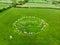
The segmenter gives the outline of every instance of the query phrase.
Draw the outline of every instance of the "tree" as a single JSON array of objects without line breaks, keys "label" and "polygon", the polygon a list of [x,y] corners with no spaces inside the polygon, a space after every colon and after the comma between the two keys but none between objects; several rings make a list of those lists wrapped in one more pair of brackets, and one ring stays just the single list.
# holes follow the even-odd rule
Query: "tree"
[{"label": "tree", "polygon": [[18,3],[19,4],[21,5],[25,3],[25,1],[23,0],[19,0]]},{"label": "tree", "polygon": [[16,0],[12,0],[12,4],[14,5],[11,6],[16,7]]},{"label": "tree", "polygon": [[28,2],[28,0],[25,0],[25,2]]},{"label": "tree", "polygon": [[29,1],[27,0],[19,0],[18,3],[18,4],[22,4],[21,5],[26,3],[27,2]]}]

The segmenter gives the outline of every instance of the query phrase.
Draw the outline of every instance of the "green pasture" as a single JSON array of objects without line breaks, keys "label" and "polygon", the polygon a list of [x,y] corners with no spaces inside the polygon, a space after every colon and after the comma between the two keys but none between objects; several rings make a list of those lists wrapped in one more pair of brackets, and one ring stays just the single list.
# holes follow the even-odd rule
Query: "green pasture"
[{"label": "green pasture", "polygon": [[8,4],[0,3],[0,9],[8,7],[10,7],[8,6],[12,4]]},{"label": "green pasture", "polygon": [[[60,10],[54,9],[49,9],[35,8],[13,8],[6,10],[2,12],[0,12],[0,45],[60,45]],[[39,32],[35,34],[30,35],[28,34],[24,34],[16,32],[14,28],[13,29],[13,24],[16,20],[21,18],[22,17],[24,16],[34,16],[38,17],[42,19],[46,22],[48,23],[48,25],[47,29]],[[13,38],[11,39],[13,40],[10,40],[10,36],[11,34]],[[0,7],[1,7],[1,6],[0,5]]]}]

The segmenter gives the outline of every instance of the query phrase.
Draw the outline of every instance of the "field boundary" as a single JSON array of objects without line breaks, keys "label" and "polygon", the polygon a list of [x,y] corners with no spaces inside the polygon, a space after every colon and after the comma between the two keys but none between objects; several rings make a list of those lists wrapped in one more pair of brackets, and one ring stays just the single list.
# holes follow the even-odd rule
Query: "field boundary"
[{"label": "field boundary", "polygon": [[35,3],[27,3],[23,5],[16,5],[17,8],[39,8],[50,9],[60,9],[60,6],[59,5],[49,4],[43,4],[37,3],[39,4]]}]

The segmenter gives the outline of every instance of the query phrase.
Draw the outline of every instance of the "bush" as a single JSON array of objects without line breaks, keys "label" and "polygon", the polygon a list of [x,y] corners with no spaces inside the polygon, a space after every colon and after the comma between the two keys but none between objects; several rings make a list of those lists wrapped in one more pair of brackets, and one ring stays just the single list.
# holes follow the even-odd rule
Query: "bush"
[{"label": "bush", "polygon": [[17,4],[23,5],[24,4],[29,1],[27,0],[19,0]]},{"label": "bush", "polygon": [[3,8],[0,9],[0,13],[1,12],[10,8],[12,7],[10,6]]},{"label": "bush", "polygon": [[60,4],[60,1],[53,1],[52,4]]},{"label": "bush", "polygon": [[25,1],[18,1],[18,5],[19,4],[21,5],[25,3]]},{"label": "bush", "polygon": [[28,2],[28,0],[25,0],[25,2]]},{"label": "bush", "polygon": [[0,11],[1,12],[5,9],[3,8],[1,8]]}]

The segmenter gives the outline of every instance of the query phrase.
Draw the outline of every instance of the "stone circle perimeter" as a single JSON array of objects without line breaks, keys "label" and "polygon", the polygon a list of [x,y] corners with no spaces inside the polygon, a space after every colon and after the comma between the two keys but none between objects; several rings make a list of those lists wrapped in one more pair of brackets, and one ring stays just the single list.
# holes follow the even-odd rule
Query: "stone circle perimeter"
[{"label": "stone circle perimeter", "polygon": [[40,30],[45,30],[46,26],[47,28],[47,23],[42,19],[38,18],[40,17],[32,16],[25,16],[23,17],[22,17],[13,23],[13,25],[16,31],[20,33],[20,32],[26,34],[32,34],[42,31]]}]

